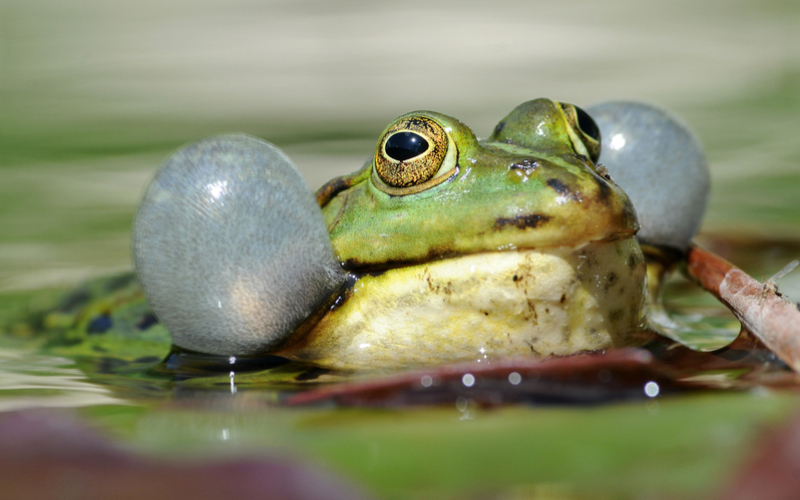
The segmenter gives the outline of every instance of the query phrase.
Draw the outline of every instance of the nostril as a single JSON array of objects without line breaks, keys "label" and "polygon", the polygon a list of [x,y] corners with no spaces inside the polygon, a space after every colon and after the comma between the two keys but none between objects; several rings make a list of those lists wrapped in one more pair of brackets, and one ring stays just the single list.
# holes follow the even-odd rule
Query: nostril
[{"label": "nostril", "polygon": [[509,168],[511,170],[521,170],[527,175],[537,169],[539,165],[536,159],[527,158],[517,162],[513,163]]}]

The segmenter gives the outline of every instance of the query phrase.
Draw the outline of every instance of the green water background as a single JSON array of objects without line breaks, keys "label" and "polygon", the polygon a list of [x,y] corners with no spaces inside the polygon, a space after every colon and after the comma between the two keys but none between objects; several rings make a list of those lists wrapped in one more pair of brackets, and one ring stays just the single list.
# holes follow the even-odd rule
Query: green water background
[{"label": "green water background", "polygon": [[[799,1],[651,1],[439,2],[207,1],[73,2],[0,0],[0,289],[2,314],[33,305],[53,289],[130,268],[129,233],[132,214],[145,183],[168,152],[182,144],[217,132],[244,131],[276,143],[293,158],[313,189],[332,176],[356,170],[372,153],[378,134],[393,117],[414,109],[431,109],[457,116],[482,137],[517,104],[540,95],[585,106],[614,97],[656,102],[680,114],[698,133],[707,150],[712,173],[712,195],[700,242],[714,243],[755,276],[768,276],[797,256],[800,239],[800,7]],[[475,413],[470,421],[457,408],[398,411],[337,410],[311,411],[264,410],[256,403],[264,394],[243,392],[215,404],[186,409],[126,397],[123,389],[91,383],[72,361],[5,347],[0,354],[3,377],[0,411],[31,407],[78,407],[89,422],[149,453],[183,454],[199,447],[209,455],[272,452],[308,458],[345,472],[387,498],[473,498],[497,494],[504,498],[568,497],[621,498],[702,495],[725,480],[764,424],[784,419],[797,403],[791,396],[770,393],[693,396],[593,409],[508,409]],[[781,279],[781,290],[800,299],[800,271]],[[196,398],[165,392],[167,401]]]}]

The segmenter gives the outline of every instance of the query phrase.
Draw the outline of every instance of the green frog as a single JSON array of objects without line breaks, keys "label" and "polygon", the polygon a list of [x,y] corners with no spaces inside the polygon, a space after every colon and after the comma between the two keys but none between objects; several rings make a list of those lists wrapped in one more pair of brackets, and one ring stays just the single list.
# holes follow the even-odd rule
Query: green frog
[{"label": "green frog", "polygon": [[487,140],[479,141],[468,127],[452,117],[427,111],[409,113],[396,119],[382,132],[373,158],[356,173],[329,181],[316,193],[336,256],[345,268],[358,275],[335,305],[302,327],[275,351],[277,355],[337,368],[418,365],[467,360],[478,361],[519,356],[560,356],[640,343],[646,338],[636,333],[644,320],[645,262],[635,237],[638,227],[636,213],[627,195],[596,166],[600,148],[598,127],[580,107],[539,98],[521,105],[500,122]]},{"label": "green frog", "polygon": [[[333,179],[318,189],[315,202],[287,157],[266,142],[242,135],[213,138],[188,147],[176,154],[151,183],[135,220],[134,255],[139,278],[156,315],[141,306],[141,293],[126,287],[124,294],[137,299],[135,329],[116,325],[108,298],[79,317],[81,327],[93,333],[146,330],[160,318],[180,348],[225,356],[275,355],[327,368],[370,370],[526,356],[545,358],[646,343],[653,333],[642,333],[648,307],[647,264],[636,234],[640,226],[631,200],[600,163],[601,132],[591,116],[574,105],[538,98],[520,105],[500,121],[488,138],[480,141],[460,120],[423,110],[398,117],[381,133],[374,155],[358,172]],[[651,302],[659,291],[650,283]]]}]

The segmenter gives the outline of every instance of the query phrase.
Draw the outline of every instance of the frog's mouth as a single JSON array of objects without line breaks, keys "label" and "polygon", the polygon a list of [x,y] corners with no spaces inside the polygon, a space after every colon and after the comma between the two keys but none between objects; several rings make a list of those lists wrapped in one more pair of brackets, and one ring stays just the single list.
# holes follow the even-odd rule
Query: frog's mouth
[{"label": "frog's mouth", "polygon": [[[583,242],[573,245],[535,246],[516,241],[504,235],[497,239],[497,243],[487,248],[477,248],[467,251],[445,244],[428,246],[426,253],[415,255],[413,259],[403,255],[397,258],[387,258],[380,262],[370,259],[364,259],[359,256],[352,256],[346,259],[339,259],[343,269],[356,275],[374,274],[380,274],[393,269],[422,265],[443,260],[454,260],[463,259],[476,254],[499,254],[511,251],[546,251],[560,249],[571,250],[598,243],[609,243],[624,240],[633,240],[637,230],[630,228],[623,228],[618,231],[609,233],[606,237],[598,240]],[[498,235],[504,230],[518,231],[536,229],[548,224],[552,220],[551,216],[533,213],[509,217],[500,217],[496,219],[495,228]]]}]

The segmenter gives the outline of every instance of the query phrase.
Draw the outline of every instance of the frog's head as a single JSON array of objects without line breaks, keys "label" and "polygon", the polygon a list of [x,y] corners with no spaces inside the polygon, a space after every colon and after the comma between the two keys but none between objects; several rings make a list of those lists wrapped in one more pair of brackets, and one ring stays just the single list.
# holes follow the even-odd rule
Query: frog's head
[{"label": "frog's head", "polygon": [[523,103],[502,120],[488,139],[480,142],[469,128],[454,118],[427,110],[401,115],[382,132],[372,159],[359,172],[330,181],[317,192],[336,255],[347,268],[376,269],[472,253],[520,248],[575,247],[590,242],[631,237],[638,229],[635,211],[626,194],[595,166],[600,149],[599,131],[593,120],[577,107],[543,98]]}]

